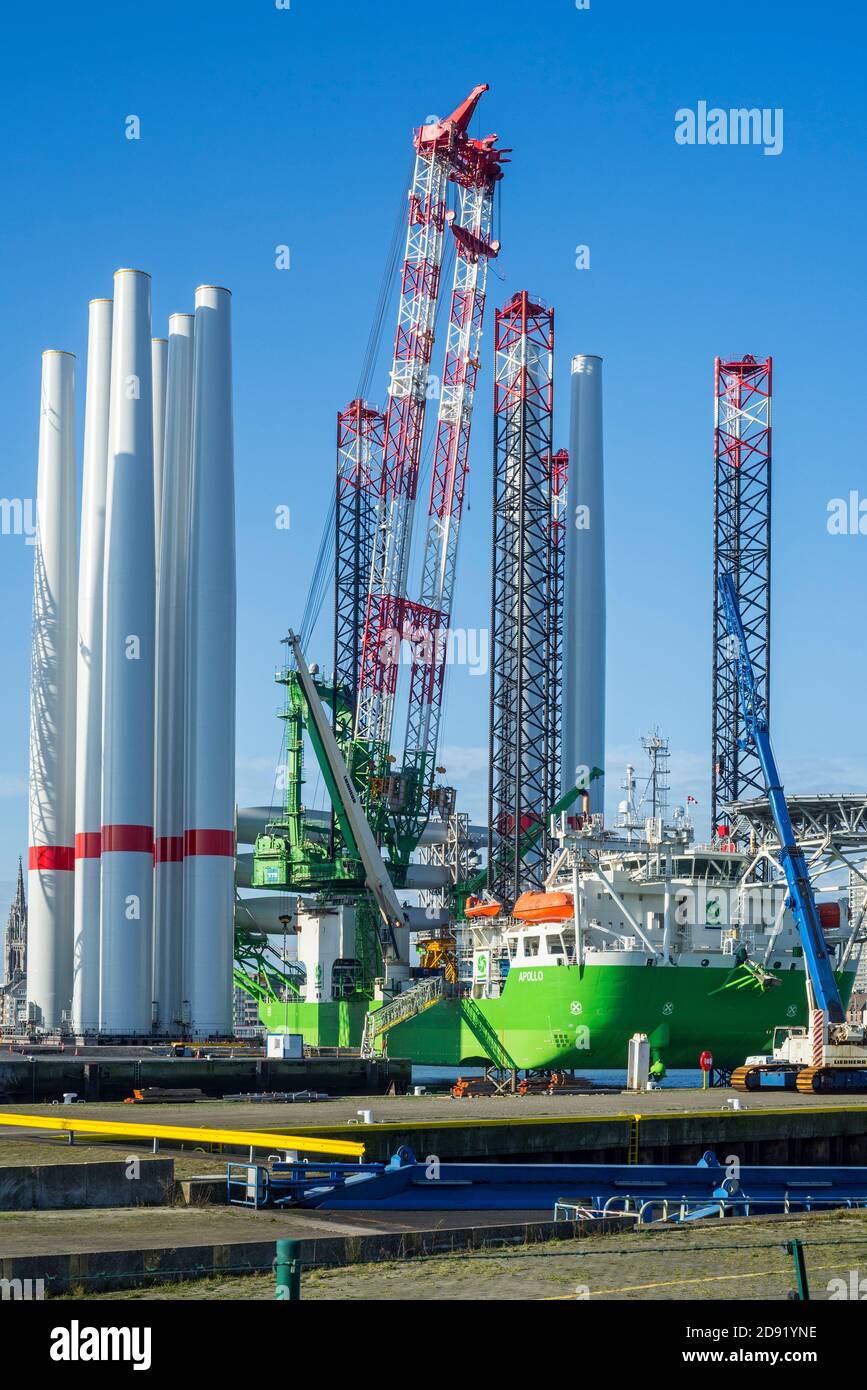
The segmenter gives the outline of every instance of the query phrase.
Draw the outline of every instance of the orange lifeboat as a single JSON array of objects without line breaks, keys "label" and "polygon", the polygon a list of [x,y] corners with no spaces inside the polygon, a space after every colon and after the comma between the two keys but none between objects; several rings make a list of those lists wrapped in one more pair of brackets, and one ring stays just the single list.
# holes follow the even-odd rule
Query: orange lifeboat
[{"label": "orange lifeboat", "polygon": [[465,909],[465,914],[468,919],[496,917],[502,913],[502,904],[495,901],[480,899],[471,894],[466,900]]},{"label": "orange lifeboat", "polygon": [[573,899],[571,893],[557,892],[548,893],[526,892],[519,896],[514,906],[512,916],[518,920],[530,923],[540,923],[564,921],[573,917]]}]

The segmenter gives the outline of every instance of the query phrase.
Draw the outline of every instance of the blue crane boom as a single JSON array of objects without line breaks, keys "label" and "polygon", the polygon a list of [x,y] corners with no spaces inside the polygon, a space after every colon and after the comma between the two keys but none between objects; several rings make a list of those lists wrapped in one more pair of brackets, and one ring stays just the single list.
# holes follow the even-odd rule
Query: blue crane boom
[{"label": "blue crane boom", "polygon": [[787,882],[790,898],[789,903],[799,933],[816,1008],[823,1011],[829,1023],[843,1023],[845,1012],[827,949],[805,857],[797,844],[770,739],[765,701],[757,686],[741,617],[737,593],[731,572],[720,575],[719,587],[728,633],[734,645],[733,661],[735,666],[746,736],[742,744],[745,750],[755,749],[760,762],[780,846],[780,858]]}]

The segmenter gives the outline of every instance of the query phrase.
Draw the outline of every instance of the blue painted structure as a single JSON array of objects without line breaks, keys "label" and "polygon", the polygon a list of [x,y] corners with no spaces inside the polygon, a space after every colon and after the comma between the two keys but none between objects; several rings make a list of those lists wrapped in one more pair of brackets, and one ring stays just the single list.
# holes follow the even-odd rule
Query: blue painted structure
[{"label": "blue painted structure", "polygon": [[694,1219],[700,1215],[723,1215],[867,1205],[867,1168],[743,1165],[735,1175],[721,1165],[715,1155],[708,1151],[697,1165],[623,1164],[524,1164],[419,1162],[408,1148],[401,1148],[388,1163],[273,1162],[267,1165],[230,1163],[227,1172],[227,1199],[233,1204],[261,1207],[311,1207],[329,1210],[413,1211],[428,1210],[516,1210],[566,1213],[571,1208],[589,1209],[597,1215],[642,1211],[641,1219]]},{"label": "blue painted structure", "polygon": [[827,950],[805,858],[797,844],[769,735],[766,704],[756,684],[732,573],[723,573],[719,579],[719,590],[729,635],[735,649],[731,658],[735,666],[747,738],[740,742],[744,749],[756,749],[762,769],[768,798],[780,845],[780,857],[789,889],[789,904],[797,925],[817,1009],[822,1010],[830,1024],[845,1021],[845,1011]]}]

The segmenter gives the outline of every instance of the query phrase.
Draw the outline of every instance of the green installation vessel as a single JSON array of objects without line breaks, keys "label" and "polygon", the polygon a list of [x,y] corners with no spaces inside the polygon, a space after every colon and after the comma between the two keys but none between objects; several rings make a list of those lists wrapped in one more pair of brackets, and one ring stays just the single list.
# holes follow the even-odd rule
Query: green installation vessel
[{"label": "green installation vessel", "polygon": [[[559,836],[558,870],[545,892],[522,893],[513,905],[473,896],[483,884],[467,823],[448,800],[410,816],[380,816],[384,876],[403,899],[402,923],[384,922],[382,904],[358,855],[359,819],[376,824],[376,806],[370,793],[346,794],[354,751],[347,723],[328,683],[287,666],[276,678],[286,687],[286,806],[261,826],[243,879],[254,889],[277,889],[282,937],[238,929],[235,982],[258,997],[260,1021],[268,1031],[302,1034],[307,1047],[386,1051],[424,1066],[484,1066],[522,1070],[623,1069],[631,1035],[646,1034],[654,1057],[668,1068],[694,1068],[704,1051],[723,1069],[770,1050],[774,1029],[808,1022],[804,959],[784,880],[749,882],[753,857],[737,852],[731,839],[697,846],[685,809],[644,818],[635,802],[633,769],[627,769],[627,796],[611,829],[577,788],[552,809]],[[830,897],[819,905],[823,931],[847,1002],[858,961],[847,899]],[[307,811],[302,798],[304,735],[310,738],[335,810],[335,816]],[[370,782],[377,798],[406,796],[405,788],[383,776]],[[310,719],[311,706],[319,715],[332,699],[331,721]],[[580,795],[584,813],[566,814]]]},{"label": "green installation vessel", "polygon": [[[636,1031],[648,1035],[653,1054],[669,1068],[695,1068],[702,1051],[711,1051],[716,1066],[734,1067],[748,1054],[769,1051],[774,1027],[807,1023],[804,963],[795,923],[783,902],[784,886],[742,883],[745,855],[684,843],[684,832],[674,842],[576,850],[575,877],[543,894],[524,894],[507,917],[492,902],[469,906],[467,920],[425,936],[421,966],[411,970],[402,991],[387,999],[366,973],[355,944],[368,933],[358,918],[371,910],[356,902],[299,909],[297,917],[297,973],[292,983],[260,1005],[261,1022],[270,1030],[303,1033],[306,1045],[380,1049],[427,1066],[491,1065],[508,1069],[624,1069],[629,1039]],[[851,992],[855,970],[846,902],[823,903],[823,923],[845,1001]]]},{"label": "green installation vessel", "polygon": [[[807,1023],[805,961],[783,879],[749,882],[753,860],[726,838],[698,846],[685,809],[644,817],[636,803],[634,769],[627,769],[626,796],[612,828],[590,809],[590,793],[575,789],[551,810],[560,846],[547,891],[522,893],[512,905],[476,897],[484,882],[467,823],[441,788],[441,803],[421,807],[383,764],[366,781],[358,774],[349,722],[332,686],[307,669],[298,650],[297,665],[277,673],[285,690],[286,804],[262,823],[242,879],[256,890],[276,889],[281,935],[236,929],[236,982],[258,998],[260,1021],[268,1031],[302,1034],[306,1046],[391,1053],[423,1066],[548,1070],[624,1069],[630,1036],[646,1034],[654,1057],[668,1068],[693,1068],[704,1051],[723,1069],[770,1050],[774,1028]],[[847,899],[832,897],[820,904],[822,926],[846,1002],[858,963]],[[307,811],[302,795],[305,736],[311,741],[335,815]],[[371,825],[379,827],[382,858],[375,858],[389,893],[380,892],[358,846]],[[409,814],[383,815],[387,802],[408,808]],[[582,814],[567,813],[580,796]]]}]

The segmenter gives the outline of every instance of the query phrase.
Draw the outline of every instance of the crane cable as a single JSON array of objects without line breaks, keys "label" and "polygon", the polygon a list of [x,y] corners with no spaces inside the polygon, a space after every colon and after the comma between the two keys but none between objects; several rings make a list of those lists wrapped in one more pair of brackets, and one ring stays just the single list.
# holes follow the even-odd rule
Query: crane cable
[{"label": "crane cable", "polygon": [[[415,155],[413,157],[397,211],[358,381],[356,397],[364,399],[370,390],[381,352],[386,315],[392,295],[406,226],[406,207]],[[302,648],[306,650],[320,616],[323,604],[332,579],[335,541],[336,505],[336,482],[333,488],[321,538],[305,602],[299,634]]]}]

